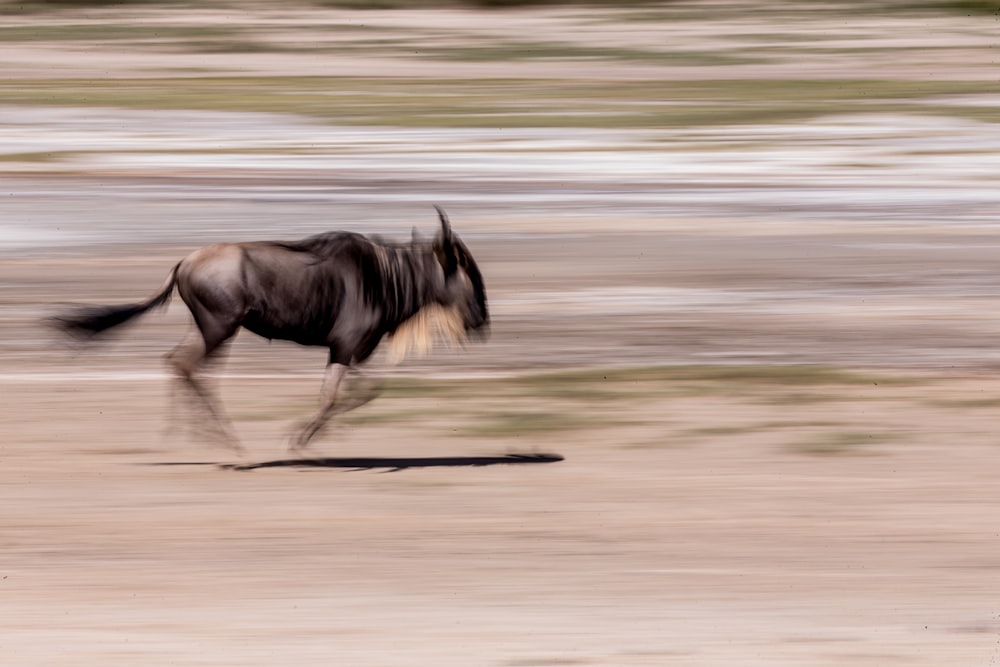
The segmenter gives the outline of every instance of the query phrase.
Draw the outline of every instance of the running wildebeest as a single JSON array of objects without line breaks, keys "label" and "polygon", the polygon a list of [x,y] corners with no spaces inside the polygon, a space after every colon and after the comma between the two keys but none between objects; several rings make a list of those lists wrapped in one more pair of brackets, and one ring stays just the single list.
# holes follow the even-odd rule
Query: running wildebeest
[{"label": "running wildebeest", "polygon": [[490,324],[483,278],[469,250],[453,232],[444,211],[436,206],[442,229],[432,241],[423,241],[415,234],[411,243],[391,243],[349,232],[324,233],[294,242],[223,243],[198,249],[174,266],[160,290],[145,302],[112,306],[86,306],[51,319],[59,329],[85,340],[168,303],[175,287],[193,316],[197,328],[167,356],[178,377],[203,404],[232,448],[241,448],[216,396],[197,375],[202,365],[242,328],[268,338],[328,348],[328,361],[321,391],[321,407],[291,443],[292,450],[302,451],[333,415],[353,408],[369,399],[342,405],[337,402],[338,390],[347,371],[367,360],[386,335],[403,348],[408,342],[426,346],[432,323],[438,325],[449,338],[462,339],[469,333],[485,334]]}]

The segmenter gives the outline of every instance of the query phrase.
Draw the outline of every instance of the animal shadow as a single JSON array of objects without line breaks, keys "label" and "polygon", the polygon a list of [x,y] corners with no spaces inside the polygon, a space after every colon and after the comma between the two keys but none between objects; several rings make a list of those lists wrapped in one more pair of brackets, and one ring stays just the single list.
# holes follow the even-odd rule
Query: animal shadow
[{"label": "animal shadow", "polygon": [[284,459],[254,463],[238,464],[219,464],[222,469],[238,471],[249,471],[265,468],[288,468],[304,470],[313,469],[343,469],[355,471],[381,469],[385,472],[395,472],[416,468],[473,467],[552,463],[563,461],[564,457],[558,454],[538,453],[540,454],[511,454],[492,456],[397,457],[333,457]]}]

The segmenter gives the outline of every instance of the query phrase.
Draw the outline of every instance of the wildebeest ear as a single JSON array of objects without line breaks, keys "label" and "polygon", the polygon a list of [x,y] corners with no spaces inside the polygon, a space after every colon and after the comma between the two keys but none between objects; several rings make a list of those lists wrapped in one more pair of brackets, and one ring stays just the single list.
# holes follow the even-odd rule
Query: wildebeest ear
[{"label": "wildebeest ear", "polygon": [[417,245],[422,242],[422,238],[419,232],[417,227],[414,225],[412,229],[411,237],[411,241],[413,245]]},{"label": "wildebeest ear", "polygon": [[441,231],[435,244],[435,252],[439,261],[444,269],[446,275],[450,275],[457,270],[458,258],[453,235],[447,215],[440,207],[435,206],[441,222]]}]

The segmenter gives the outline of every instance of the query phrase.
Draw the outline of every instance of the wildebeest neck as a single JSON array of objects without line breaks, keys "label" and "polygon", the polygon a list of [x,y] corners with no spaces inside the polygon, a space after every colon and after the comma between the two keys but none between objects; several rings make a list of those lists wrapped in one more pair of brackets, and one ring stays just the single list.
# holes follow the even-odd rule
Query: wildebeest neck
[{"label": "wildebeest neck", "polygon": [[365,279],[365,297],[369,305],[383,309],[383,321],[389,332],[434,300],[435,288],[443,282],[443,274],[430,246],[416,245],[392,245],[373,242],[372,248],[378,274]]}]

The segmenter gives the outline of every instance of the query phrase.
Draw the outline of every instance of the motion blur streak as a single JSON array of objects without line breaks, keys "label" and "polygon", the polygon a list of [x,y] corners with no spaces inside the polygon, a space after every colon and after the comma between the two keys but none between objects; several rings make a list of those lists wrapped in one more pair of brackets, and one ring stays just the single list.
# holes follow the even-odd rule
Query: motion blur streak
[{"label": "motion blur streak", "polygon": [[[585,665],[984,665],[999,660],[994,513],[998,350],[1000,101],[996,91],[997,7],[977,2],[538,3],[326,0],[308,5],[0,2],[0,382],[4,438],[0,453],[0,655],[11,665],[351,665],[357,667]],[[268,459],[311,411],[322,370],[314,351],[243,334],[213,377],[249,455],[244,461],[178,426],[161,356],[192,326],[183,303],[134,325],[143,329],[94,349],[64,349],[38,323],[67,305],[99,297],[109,304],[136,302],[185,254],[210,243],[297,238],[341,228],[400,240],[425,227],[431,203],[448,209],[490,286],[491,341],[389,367],[383,352],[373,360],[386,391],[312,444],[316,460]]]}]

